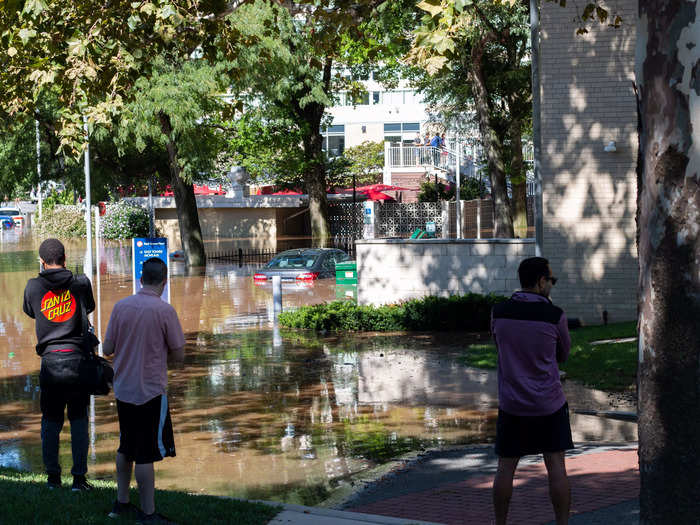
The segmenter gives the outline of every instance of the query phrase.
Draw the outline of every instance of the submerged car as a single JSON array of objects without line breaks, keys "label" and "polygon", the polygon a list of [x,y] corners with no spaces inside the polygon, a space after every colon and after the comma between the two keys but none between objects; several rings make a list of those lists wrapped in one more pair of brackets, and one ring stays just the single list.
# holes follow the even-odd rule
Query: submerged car
[{"label": "submerged car", "polygon": [[271,281],[273,276],[279,275],[282,282],[309,282],[325,278],[335,277],[335,265],[340,262],[346,261],[351,258],[342,250],[331,248],[303,248],[284,251],[277,255],[262,268],[254,272],[254,280],[256,284],[263,284]]},{"label": "submerged car", "polygon": [[18,208],[2,207],[0,210],[0,216],[4,218],[4,217],[8,217],[14,222],[14,226],[23,227],[25,218],[23,214]]}]

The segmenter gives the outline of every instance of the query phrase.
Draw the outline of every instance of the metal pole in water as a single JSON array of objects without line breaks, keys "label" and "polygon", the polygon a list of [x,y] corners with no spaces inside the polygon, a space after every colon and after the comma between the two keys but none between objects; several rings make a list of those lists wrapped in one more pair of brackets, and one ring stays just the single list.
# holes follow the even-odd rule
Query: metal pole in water
[{"label": "metal pole in water", "polygon": [[148,180],[148,195],[149,217],[149,237],[154,239],[155,235],[154,212],[153,202],[152,187],[152,181],[150,177]]},{"label": "metal pole in water", "polygon": [[100,213],[99,208],[95,208],[95,245],[96,283],[97,299],[96,303],[97,321],[96,319],[97,336],[100,341],[98,348],[98,355],[103,356],[101,329],[101,294],[100,271]]},{"label": "metal pole in water", "polygon": [[461,154],[460,156],[461,145],[459,141],[456,141],[457,145],[456,158],[456,223],[457,221],[456,230],[456,235],[458,239],[462,238],[461,204],[460,185],[460,170]]},{"label": "metal pole in water", "polygon": [[36,151],[37,155],[37,165],[38,187],[38,217],[40,221],[42,217],[42,208],[41,183],[41,172],[40,149],[40,143],[39,120],[35,118]]},{"label": "metal pole in water", "polygon": [[83,120],[86,145],[84,160],[85,186],[85,199],[86,209],[85,214],[87,247],[84,272],[87,277],[92,281],[92,263],[93,259],[91,222],[90,210],[91,206],[90,193],[90,157],[89,146],[88,123],[87,117],[84,115]]},{"label": "metal pole in water", "polygon": [[282,311],[282,295],[281,278],[278,274],[272,277],[273,299],[273,309],[275,316]]}]

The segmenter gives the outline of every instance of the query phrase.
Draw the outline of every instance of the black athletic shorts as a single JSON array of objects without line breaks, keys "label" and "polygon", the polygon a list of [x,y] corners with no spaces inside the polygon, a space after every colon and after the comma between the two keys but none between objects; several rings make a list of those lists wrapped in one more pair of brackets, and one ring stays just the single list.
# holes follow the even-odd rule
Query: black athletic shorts
[{"label": "black athletic shorts", "polygon": [[520,416],[509,414],[499,408],[497,424],[497,432],[495,450],[497,456],[511,458],[548,452],[558,452],[574,448],[570,428],[568,404],[566,401],[563,406],[552,414],[544,416]]},{"label": "black athletic shorts", "polygon": [[129,461],[133,461],[137,464],[146,464],[159,461],[168,456],[175,457],[175,449],[172,425],[166,395],[160,395],[141,405],[135,405],[117,400],[117,407],[120,430],[120,441],[118,452],[126,456]]}]

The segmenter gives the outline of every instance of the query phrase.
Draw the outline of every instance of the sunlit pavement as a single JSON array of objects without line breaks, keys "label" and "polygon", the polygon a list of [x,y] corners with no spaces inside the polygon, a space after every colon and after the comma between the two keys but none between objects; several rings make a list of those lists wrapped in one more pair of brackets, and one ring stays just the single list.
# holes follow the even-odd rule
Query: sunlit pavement
[{"label": "sunlit pavement", "polygon": [[[350,501],[346,507],[348,511],[396,517],[412,520],[425,520],[452,525],[487,524],[492,522],[491,487],[496,461],[490,446],[486,454],[484,449],[473,449],[471,453],[442,457],[438,453],[422,464],[376,483],[374,487]],[[585,444],[567,456],[567,467],[572,489],[572,524],[594,524],[613,523],[620,525],[638,523],[639,470],[636,445],[626,445],[615,447]],[[548,494],[548,486],[545,466],[541,458],[528,461],[523,460],[517,471],[509,515],[509,524],[538,524],[551,523],[554,517]],[[438,482],[441,472],[444,478],[442,483]]]}]

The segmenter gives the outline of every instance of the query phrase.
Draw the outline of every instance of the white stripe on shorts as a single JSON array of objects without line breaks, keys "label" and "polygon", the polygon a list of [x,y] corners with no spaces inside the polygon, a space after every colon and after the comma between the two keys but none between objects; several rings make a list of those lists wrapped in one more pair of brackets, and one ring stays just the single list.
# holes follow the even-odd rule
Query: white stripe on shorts
[{"label": "white stripe on shorts", "polygon": [[157,441],[160,453],[163,458],[167,457],[166,456],[166,449],[163,442],[162,436],[168,408],[167,395],[163,394],[161,397],[161,406],[159,422],[158,435]]}]

